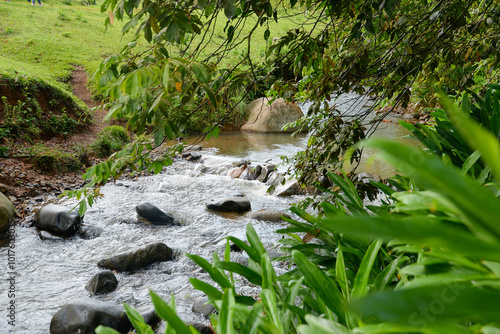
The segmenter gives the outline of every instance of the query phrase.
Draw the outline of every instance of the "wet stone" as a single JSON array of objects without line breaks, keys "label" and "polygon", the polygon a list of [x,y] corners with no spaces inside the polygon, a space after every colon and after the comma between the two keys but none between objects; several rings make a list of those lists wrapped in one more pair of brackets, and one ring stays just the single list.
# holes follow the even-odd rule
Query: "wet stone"
[{"label": "wet stone", "polygon": [[213,199],[206,203],[206,208],[212,210],[216,211],[231,212],[245,212],[251,210],[251,205],[249,200],[245,198],[239,197],[229,197],[231,198],[219,199]]},{"label": "wet stone", "polygon": [[115,290],[118,284],[118,282],[113,272],[108,270],[102,271],[93,276],[93,277],[88,283],[85,288],[87,290],[95,294],[106,294],[111,292]]},{"label": "wet stone", "polygon": [[155,243],[130,253],[121,254],[110,258],[103,259],[98,262],[98,266],[104,268],[121,272],[131,272],[158,262],[163,262],[173,260],[173,250],[164,243]]},{"label": "wet stone", "polygon": [[197,313],[207,316],[214,312],[216,308],[212,305],[206,303],[210,300],[206,297],[200,297],[195,300],[195,301],[192,307],[192,312]]}]

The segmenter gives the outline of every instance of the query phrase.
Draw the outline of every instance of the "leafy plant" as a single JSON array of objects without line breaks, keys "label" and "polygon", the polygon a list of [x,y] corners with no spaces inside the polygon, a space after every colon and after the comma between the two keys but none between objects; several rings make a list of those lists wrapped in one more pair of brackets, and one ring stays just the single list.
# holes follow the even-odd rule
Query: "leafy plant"
[{"label": "leafy plant", "polygon": [[113,153],[118,151],[122,149],[130,140],[126,131],[123,127],[116,125],[106,127],[99,133],[98,137],[91,145],[92,148],[97,154],[100,157],[106,158]]},{"label": "leafy plant", "polygon": [[60,150],[48,147],[42,144],[38,144],[30,147],[30,160],[34,167],[44,172],[57,172],[76,171],[81,169],[82,165],[79,159],[73,155]]},{"label": "leafy plant", "polygon": [[[479,183],[484,183],[490,180],[491,176],[491,169],[480,160],[480,152],[471,148],[452,122],[443,109],[436,109],[431,115],[434,117],[435,123],[434,125],[411,124],[406,122],[400,122],[403,126],[412,132],[413,136],[421,142],[429,150],[436,155],[442,157],[445,161],[449,161],[455,166],[462,169],[463,173],[467,173],[476,179]],[[489,131],[497,137],[500,133],[500,86],[490,84],[482,97],[474,93],[464,93],[461,99],[461,109],[471,117],[480,123]],[[472,94],[473,102],[468,96]]]}]

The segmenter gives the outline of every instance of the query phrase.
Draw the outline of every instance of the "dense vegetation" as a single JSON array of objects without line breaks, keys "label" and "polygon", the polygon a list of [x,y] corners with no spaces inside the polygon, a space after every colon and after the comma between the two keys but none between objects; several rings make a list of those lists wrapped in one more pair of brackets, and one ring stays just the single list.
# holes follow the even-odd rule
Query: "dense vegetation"
[{"label": "dense vegetation", "polygon": [[[105,21],[126,20],[122,32],[134,32],[134,40],[98,66],[96,88],[104,98],[110,117],[127,117],[129,128],[141,135],[151,125],[155,127],[153,144],[148,140],[132,142],[105,162],[88,169],[84,177],[89,183],[81,190],[68,193],[74,197],[86,196],[80,206],[81,212],[99,196],[99,186],[120,175],[126,167],[158,172],[171,161],[169,156],[154,160],[146,153],[179,135],[190,123],[203,123],[202,130],[210,136],[229,120],[236,119],[245,101],[264,94],[296,100],[309,99],[315,101],[306,118],[298,124],[311,128],[310,147],[294,158],[297,176],[308,186],[314,185],[319,176],[327,176],[333,185],[324,191],[314,215],[298,206],[292,209],[302,220],[288,220],[291,226],[281,230],[285,254],[280,260],[291,264],[289,273],[277,277],[268,254],[250,224],[245,241],[230,236],[222,259],[215,253],[211,262],[192,254],[187,256],[210,274],[213,283],[191,279],[192,286],[205,293],[218,311],[210,319],[216,333],[499,333],[500,329],[498,299],[500,295],[500,183],[500,86],[489,83],[498,81],[499,4],[492,0],[475,1],[369,0],[341,1],[167,1],[105,0],[101,10],[110,12]],[[415,103],[418,107],[433,108],[434,125],[405,125],[426,149],[415,149],[379,140],[357,141],[365,137],[364,113],[348,119],[322,102],[337,94],[353,91],[376,96],[375,106]],[[395,166],[401,173],[385,183],[371,183],[387,196],[379,206],[367,205],[347,174],[342,172],[343,160],[359,159],[359,150],[365,147],[377,148],[381,157]],[[160,317],[168,323],[166,333],[196,333],[175,315],[175,301],[165,302],[151,291],[152,301]],[[234,280],[243,279],[262,288],[259,296],[240,295]],[[230,242],[242,248],[250,258],[248,267],[231,262]],[[153,333],[136,312],[127,305],[126,310],[138,333]],[[286,17],[297,25],[278,34],[271,25]],[[265,42],[258,49],[254,45],[258,33]],[[327,172],[326,165],[339,167],[340,173]],[[136,47],[143,37],[149,44],[144,49]],[[102,327],[96,331],[101,334],[116,332]]]},{"label": "dense vegetation", "polygon": [[[154,145],[160,145],[165,137],[172,138],[185,120],[173,120],[169,111],[173,105],[193,111],[192,116],[227,105],[227,91],[239,92],[242,100],[263,93],[295,99],[308,98],[316,101],[303,123],[312,130],[309,149],[295,157],[298,177],[309,186],[320,175],[326,175],[334,186],[323,190],[327,197],[319,204],[320,212],[313,215],[298,207],[292,209],[302,220],[289,220],[290,226],[277,232],[288,236],[282,241],[288,254],[278,260],[290,262],[290,272],[279,277],[275,274],[269,257],[252,226],[248,226],[246,241],[229,236],[223,259],[214,253],[212,263],[195,255],[187,255],[211,275],[212,283],[191,279],[194,287],[207,295],[218,312],[210,317],[213,328],[220,333],[497,333],[500,329],[498,321],[499,274],[500,158],[500,86],[487,84],[498,80],[498,4],[493,1],[369,1],[247,1],[145,2],[109,0],[102,5],[120,19],[130,18],[125,27],[143,35],[152,44],[150,52],[141,56],[132,55],[133,44],[122,54],[106,61],[101,67],[101,88],[109,98],[110,115],[129,115],[131,125],[140,133],[148,122],[159,124]],[[434,124],[427,126],[404,124],[427,149],[414,149],[390,142],[371,140],[352,145],[364,136],[362,122],[366,114],[347,120],[321,101],[330,99],[332,94],[351,91],[375,95],[377,107],[384,103],[433,107]],[[372,182],[387,196],[380,206],[367,206],[347,174],[326,172],[326,164],[342,167],[343,159],[358,159],[358,150],[366,147],[378,148],[381,157],[392,164],[402,173],[384,183]],[[306,15],[306,21],[271,44],[269,30],[264,29],[263,38],[268,41],[267,62],[255,63],[249,46],[239,66],[223,67],[220,62],[236,45],[251,45],[257,29],[279,20],[282,13]],[[151,291],[152,300],[158,313],[168,324],[166,333],[196,333],[175,315],[175,300],[167,304]],[[209,42],[214,23],[222,13],[226,16],[226,39],[217,52],[200,58],[200,51]],[[262,287],[259,297],[240,295],[235,285],[236,276]],[[230,241],[242,248],[250,258],[248,267],[231,262]],[[127,306],[127,313],[139,333],[153,333],[133,309]],[[112,175],[110,171],[105,177],[86,175],[94,186]],[[115,333],[101,326],[97,333]],[[250,25],[250,32],[240,31]]]}]

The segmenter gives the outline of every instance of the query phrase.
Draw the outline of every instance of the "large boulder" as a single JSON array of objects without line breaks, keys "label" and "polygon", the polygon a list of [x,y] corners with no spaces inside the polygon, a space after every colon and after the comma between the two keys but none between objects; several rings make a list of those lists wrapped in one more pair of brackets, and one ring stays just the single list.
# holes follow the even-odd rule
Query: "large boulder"
[{"label": "large boulder", "polygon": [[269,99],[265,98],[260,98],[253,101],[248,105],[249,116],[248,120],[241,128],[242,131],[264,132],[292,132],[297,129],[291,128],[285,131],[282,128],[287,124],[296,121],[304,116],[300,108],[296,104],[286,102],[282,99],[277,99],[271,104],[269,104]]},{"label": "large boulder", "polygon": [[[101,325],[113,328],[121,333],[127,333],[133,328],[127,316],[122,305],[118,305],[89,298],[85,298],[66,305],[57,311],[51,320],[50,329],[50,334],[66,334],[70,333],[91,334],[95,334],[95,328]],[[153,308],[149,308],[148,310],[141,312],[145,320],[149,324],[154,324],[159,320]]]},{"label": "large boulder", "polygon": [[116,277],[112,271],[106,270],[98,273],[93,276],[93,277],[88,283],[85,288],[87,290],[95,294],[106,294],[111,292],[115,290],[118,284]]},{"label": "large boulder", "polygon": [[245,198],[241,197],[229,197],[231,198],[217,199],[213,199],[206,203],[206,208],[212,210],[216,211],[231,212],[245,212],[251,210],[251,205],[249,200]]},{"label": "large boulder", "polygon": [[8,232],[10,223],[13,219],[15,214],[14,212],[14,208],[12,203],[4,194],[0,192],[0,234],[5,234]]},{"label": "large boulder", "polygon": [[100,260],[97,266],[104,268],[121,272],[128,271],[133,271],[150,265],[157,262],[163,262],[173,260],[173,250],[163,243],[154,243],[156,244],[151,244],[143,248],[130,253],[121,254],[110,258]]},{"label": "large boulder", "polygon": [[72,210],[72,208],[59,205],[46,205],[36,212],[35,219],[35,223],[41,230],[45,230],[55,235],[70,236],[78,232],[81,226],[82,218],[76,210]]},{"label": "large boulder", "polygon": [[177,223],[172,215],[169,214],[160,209],[153,204],[149,202],[145,202],[136,206],[137,215],[141,218],[145,219],[154,225],[176,225]]}]

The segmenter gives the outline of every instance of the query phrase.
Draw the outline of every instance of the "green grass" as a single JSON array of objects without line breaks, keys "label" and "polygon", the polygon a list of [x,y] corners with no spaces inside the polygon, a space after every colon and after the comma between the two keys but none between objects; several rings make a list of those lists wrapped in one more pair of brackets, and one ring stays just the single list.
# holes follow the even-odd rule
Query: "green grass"
[{"label": "green grass", "polygon": [[91,6],[82,6],[76,1],[72,1],[73,5],[69,6],[60,1],[51,0],[42,2],[44,6],[31,6],[29,2],[22,0],[13,0],[0,3],[0,10],[3,14],[0,23],[0,74],[15,71],[55,81],[65,82],[70,78],[72,69],[76,65],[84,67],[89,74],[93,73],[104,58],[120,50],[125,41],[121,39],[121,24],[118,23],[106,30],[104,26],[104,21],[107,14],[101,13],[99,5]]}]

